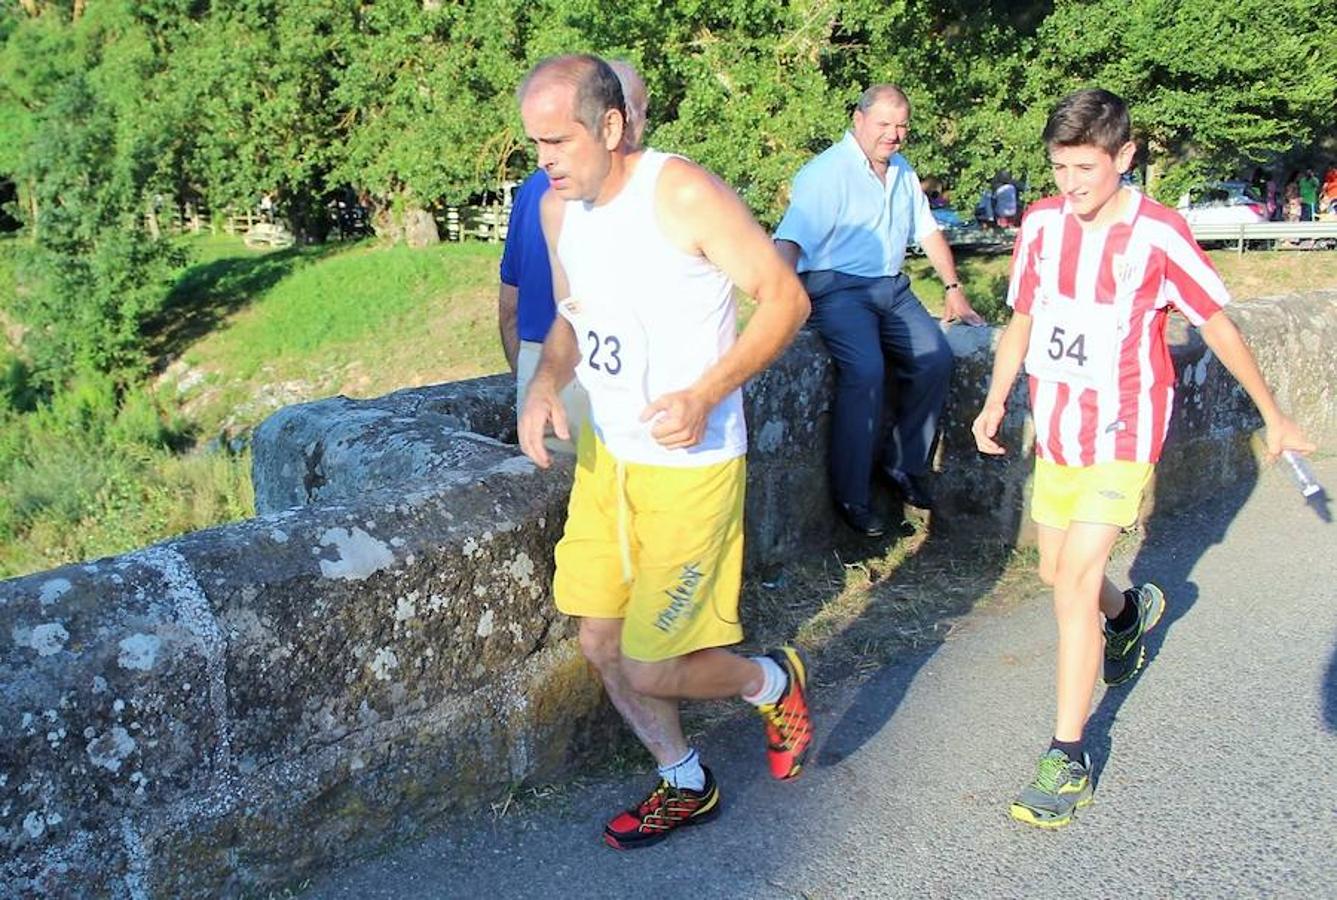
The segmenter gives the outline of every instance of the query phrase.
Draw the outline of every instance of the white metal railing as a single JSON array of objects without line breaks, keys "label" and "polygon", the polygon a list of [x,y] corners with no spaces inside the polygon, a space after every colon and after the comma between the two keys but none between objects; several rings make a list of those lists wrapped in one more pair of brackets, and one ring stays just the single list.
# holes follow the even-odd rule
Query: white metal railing
[{"label": "white metal railing", "polygon": [[1246,241],[1296,241],[1337,239],[1337,220],[1321,220],[1306,222],[1278,222],[1191,224],[1190,230],[1197,241],[1236,241],[1238,252],[1243,253]]}]

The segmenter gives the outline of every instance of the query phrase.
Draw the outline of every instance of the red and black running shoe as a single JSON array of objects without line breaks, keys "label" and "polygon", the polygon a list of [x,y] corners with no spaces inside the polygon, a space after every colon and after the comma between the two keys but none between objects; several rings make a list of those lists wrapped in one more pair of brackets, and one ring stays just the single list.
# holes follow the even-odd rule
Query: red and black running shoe
[{"label": "red and black running shoe", "polygon": [[620,850],[635,849],[652,845],[664,839],[674,828],[701,824],[712,820],[720,811],[720,793],[709,767],[704,767],[705,783],[701,791],[673,787],[662,777],[650,795],[635,808],[619,813],[604,828],[604,840],[609,846]]},{"label": "red and black running shoe", "polygon": [[787,685],[775,704],[764,704],[757,707],[765,723],[768,762],[772,776],[781,780],[791,779],[799,775],[812,743],[813,731],[806,696],[806,663],[800,651],[790,646],[783,646],[766,654],[784,670],[788,678]]}]

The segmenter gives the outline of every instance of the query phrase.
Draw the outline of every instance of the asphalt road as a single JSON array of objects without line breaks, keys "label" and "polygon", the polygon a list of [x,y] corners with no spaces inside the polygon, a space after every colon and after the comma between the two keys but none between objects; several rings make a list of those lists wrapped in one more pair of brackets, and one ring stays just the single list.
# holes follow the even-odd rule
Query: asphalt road
[{"label": "asphalt road", "polygon": [[[724,790],[725,812],[714,822],[638,852],[619,853],[603,847],[599,834],[607,814],[645,793],[651,777],[603,779],[582,792],[498,818],[486,814],[460,822],[420,844],[333,873],[306,895],[322,898],[696,897],[1337,897],[1337,527],[1306,506],[1280,470],[1271,470],[1187,514],[1150,523],[1142,548],[1113,565],[1122,574],[1160,582],[1170,605],[1149,646],[1155,658],[1131,686],[1098,692],[1088,737],[1097,772],[1096,802],[1062,832],[1042,832],[1010,821],[1005,810],[1047,744],[1052,725],[1054,629],[1048,601],[1041,593],[957,619],[943,645],[817,695],[819,744],[804,776],[792,783],[775,783],[764,772],[760,724],[749,717],[711,734],[702,747]],[[1337,459],[1314,464],[1321,481],[1337,489]]]}]

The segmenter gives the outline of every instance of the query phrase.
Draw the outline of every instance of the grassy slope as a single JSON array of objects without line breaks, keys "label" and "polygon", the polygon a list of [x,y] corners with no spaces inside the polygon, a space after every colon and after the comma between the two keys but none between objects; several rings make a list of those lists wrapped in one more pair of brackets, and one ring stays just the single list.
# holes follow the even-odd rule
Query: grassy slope
[{"label": "grassy slope", "polygon": [[[1326,251],[1251,251],[1242,255],[1230,250],[1213,250],[1208,254],[1236,300],[1323,287],[1337,288],[1337,253]],[[996,324],[1006,320],[1004,303],[1011,256],[1003,255],[965,256],[958,260],[959,274],[969,297],[980,312]],[[929,263],[922,258],[909,260],[907,271],[914,281],[917,294],[930,310],[941,311],[943,291]]]},{"label": "grassy slope", "polygon": [[[260,253],[244,250],[239,239],[219,236],[195,241],[196,261],[182,276],[156,329],[158,353],[171,364],[153,387],[155,405],[175,422],[174,432],[194,435],[201,445],[221,431],[231,435],[254,426],[278,406],[331,395],[374,396],[403,387],[486,374],[504,369],[495,331],[495,283],[500,247],[486,244],[444,245],[417,251],[364,244]],[[21,473],[24,480],[0,497],[16,509],[52,498],[65,498],[63,505],[30,517],[19,531],[0,544],[0,575],[15,574],[143,545],[180,532],[248,515],[251,509],[247,454],[144,452],[103,460],[91,446],[86,458],[52,446]],[[1235,294],[1242,297],[1314,287],[1337,287],[1337,253],[1246,253],[1221,251],[1211,254]],[[973,303],[993,321],[1003,320],[1008,256],[963,256],[958,267]],[[920,258],[907,266],[918,293],[930,309],[940,309],[942,292],[930,267]],[[12,274],[0,264],[0,287],[13,286]],[[71,487],[87,497],[71,507]]]},{"label": "grassy slope", "polygon": [[[487,244],[442,245],[419,251],[363,245],[343,250],[251,254],[234,241],[235,257],[213,257],[187,275],[193,290],[211,296],[256,282],[264,287],[250,300],[228,299],[229,310],[211,332],[184,349],[183,362],[202,382],[185,392],[185,408],[204,434],[244,429],[258,423],[277,404],[336,394],[375,396],[398,388],[498,372],[504,367],[495,332],[495,279],[500,247]],[[1237,298],[1322,286],[1337,287],[1337,254],[1320,252],[1251,252],[1242,257],[1228,250],[1210,254]],[[963,256],[957,264],[972,302],[994,322],[1006,320],[1004,298],[1010,258],[1005,254]],[[942,290],[928,263],[921,258],[907,265],[918,294],[932,311],[941,310]],[[278,281],[255,277],[270,264],[288,269]],[[216,242],[210,253],[222,254]]]},{"label": "grassy slope", "polygon": [[405,386],[469,377],[505,368],[496,336],[495,283],[499,248],[485,244],[443,245],[419,251],[363,245],[318,256],[283,254],[247,255],[231,260],[226,272],[218,260],[207,264],[211,270],[194,273],[198,287],[208,293],[217,291],[217,279],[246,283],[275,256],[288,271],[248,302],[225,301],[230,307],[215,330],[183,350],[182,363],[168,370],[178,384],[194,384],[184,392],[184,407],[206,435],[222,428],[232,432],[255,425],[278,404],[341,393],[351,396],[373,396]]}]

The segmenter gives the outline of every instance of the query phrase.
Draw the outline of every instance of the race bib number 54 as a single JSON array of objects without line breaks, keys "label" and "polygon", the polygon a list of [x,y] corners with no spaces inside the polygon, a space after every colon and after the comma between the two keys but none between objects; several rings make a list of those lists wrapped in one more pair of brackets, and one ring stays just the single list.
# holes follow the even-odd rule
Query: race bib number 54
[{"label": "race bib number 54", "polygon": [[1038,301],[1034,308],[1030,343],[1024,366],[1029,374],[1045,381],[1063,382],[1084,387],[1102,387],[1114,379],[1119,333],[1115,305],[1054,301]]}]

